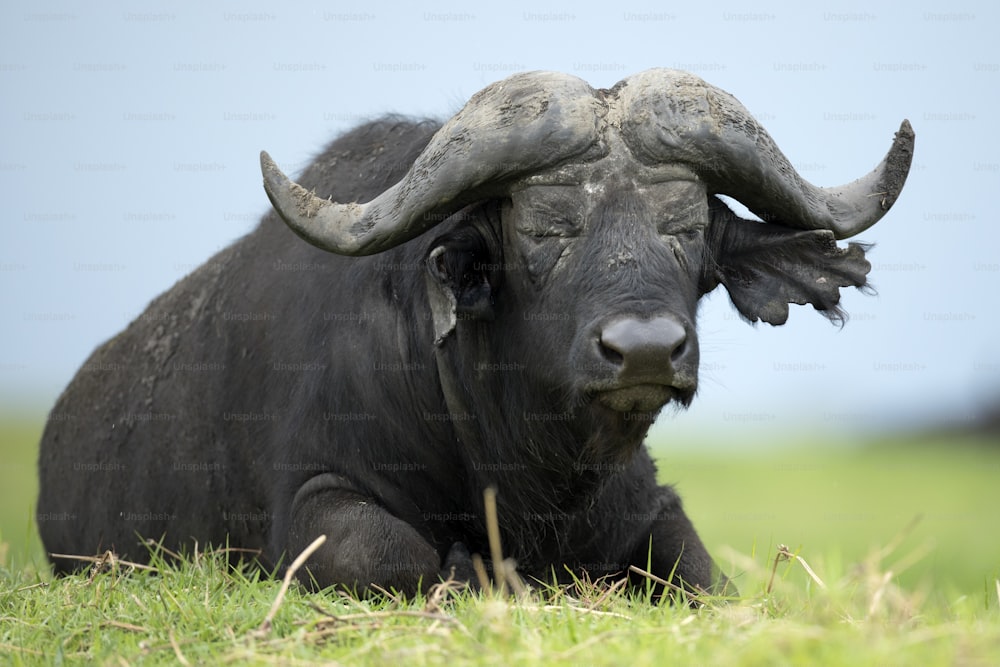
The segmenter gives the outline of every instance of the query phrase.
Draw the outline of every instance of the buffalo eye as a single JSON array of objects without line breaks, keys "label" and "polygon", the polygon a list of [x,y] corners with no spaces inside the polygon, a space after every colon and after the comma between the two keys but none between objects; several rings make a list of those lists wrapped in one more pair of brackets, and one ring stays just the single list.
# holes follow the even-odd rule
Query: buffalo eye
[{"label": "buffalo eye", "polygon": [[493,316],[493,288],[489,277],[494,273],[495,262],[491,260],[485,244],[477,232],[466,228],[438,240],[434,245],[429,257],[428,267],[435,280],[452,293],[454,300],[455,313],[470,319],[480,319],[491,320]]}]

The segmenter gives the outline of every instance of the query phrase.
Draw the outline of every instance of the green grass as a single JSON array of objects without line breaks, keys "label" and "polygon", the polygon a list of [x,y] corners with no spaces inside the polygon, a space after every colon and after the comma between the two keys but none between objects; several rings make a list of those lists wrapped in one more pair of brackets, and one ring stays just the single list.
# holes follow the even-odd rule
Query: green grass
[{"label": "green grass", "polygon": [[[259,631],[282,583],[228,567],[219,556],[205,555],[176,567],[157,562],[158,574],[132,571],[122,564],[94,575],[53,579],[45,572],[37,539],[26,528],[34,500],[33,451],[38,427],[0,427],[0,534],[10,549],[0,561],[0,664],[228,664],[338,664],[753,665],[1000,665],[1000,534],[995,513],[1000,506],[1000,445],[967,438],[886,441],[848,448],[809,443],[741,450],[656,448],[664,481],[677,483],[695,524],[722,567],[735,576],[743,597],[734,601],[707,600],[701,609],[659,604],[595,586],[575,593],[541,588],[522,600],[451,592],[407,601],[357,601],[329,592],[309,594],[293,586],[281,601],[269,630]],[[799,557],[776,559],[777,545],[784,544]]]},{"label": "green grass", "polygon": [[34,523],[33,514],[37,492],[37,448],[44,424],[38,419],[0,419],[0,564],[12,560],[17,563],[40,562],[43,553]]},{"label": "green grass", "polygon": [[805,444],[788,443],[772,448],[749,447],[738,452],[658,451],[662,479],[676,484],[696,527],[717,558],[723,561],[728,548],[747,555],[784,543],[829,571],[839,573],[905,531],[896,558],[909,566],[894,570],[905,589],[930,586],[932,595],[982,595],[984,585],[1000,577],[1000,442],[983,438],[938,436],[925,438],[889,439],[853,446],[845,443]]}]

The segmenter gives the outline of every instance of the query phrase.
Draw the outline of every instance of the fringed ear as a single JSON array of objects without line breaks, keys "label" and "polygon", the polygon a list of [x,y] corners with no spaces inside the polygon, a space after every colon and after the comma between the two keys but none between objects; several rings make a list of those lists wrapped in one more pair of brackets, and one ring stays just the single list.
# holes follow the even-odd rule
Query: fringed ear
[{"label": "fringed ear", "polygon": [[825,230],[802,231],[771,223],[762,223],[743,219],[737,216],[721,201],[712,204],[712,220],[709,231],[710,260],[705,278],[706,286],[712,288],[720,283],[725,286],[733,303],[743,317],[750,322],[763,321],[773,325],[785,324],[789,313],[788,304],[809,304],[834,323],[843,324],[847,314],[839,307],[841,287],[867,288],[866,277],[871,267],[864,255],[869,246],[851,242],[845,249],[837,245],[833,232]]},{"label": "fringed ear", "polygon": [[490,281],[490,275],[495,262],[491,262],[485,243],[477,230],[472,226],[462,228],[435,241],[426,261],[427,265],[428,298],[434,325],[435,344],[440,345],[455,328],[459,318],[473,320],[492,320],[494,316],[493,305],[493,287]]}]

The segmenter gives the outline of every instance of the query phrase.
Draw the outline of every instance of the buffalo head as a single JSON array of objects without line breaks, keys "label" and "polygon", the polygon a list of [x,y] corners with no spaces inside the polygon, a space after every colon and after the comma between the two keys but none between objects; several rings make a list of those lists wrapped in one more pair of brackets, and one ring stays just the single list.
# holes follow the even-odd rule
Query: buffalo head
[{"label": "buffalo head", "polygon": [[[437,345],[443,346],[461,319],[493,321],[507,343],[481,358],[515,364],[534,377],[521,386],[545,388],[549,400],[574,409],[583,403],[610,415],[653,414],[671,400],[687,405],[696,390],[699,352],[695,324],[698,299],[722,283],[744,319],[782,325],[788,317],[788,303],[810,304],[832,319],[840,318],[839,288],[864,286],[870,268],[861,245],[838,246],[836,240],[852,237],[877,222],[896,200],[908,173],[915,135],[905,120],[887,156],[871,173],[843,187],[819,188],[803,179],[747,110],[734,97],[688,73],[656,68],[625,79],[609,90],[596,90],[574,76],[545,72],[518,74],[483,89],[436,133],[404,178],[368,203],[339,203],[319,198],[285,177],[265,152],[261,157],[265,188],[276,210],[293,231],[313,245],[338,254],[365,255],[387,251],[450,219],[452,232],[431,243],[427,258],[429,291]],[[739,218],[717,195],[727,195],[747,206],[761,221]]]}]

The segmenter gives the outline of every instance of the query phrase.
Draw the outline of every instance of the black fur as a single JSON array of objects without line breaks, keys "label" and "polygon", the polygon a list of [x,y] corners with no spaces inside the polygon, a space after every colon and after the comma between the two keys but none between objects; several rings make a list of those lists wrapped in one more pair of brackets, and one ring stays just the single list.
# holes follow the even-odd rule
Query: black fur
[{"label": "black fur", "polygon": [[[371,257],[349,258],[327,254],[301,241],[271,212],[255,231],[231,245],[157,299],[127,329],[97,349],[59,399],[41,441],[38,519],[43,544],[51,553],[92,554],[109,548],[131,561],[146,559],[145,537],[176,550],[212,544],[260,550],[266,568],[288,561],[322,532],[329,538],[307,567],[316,584],[364,588],[372,584],[411,593],[454,567],[468,574],[468,552],[488,554],[482,491],[496,487],[504,550],[524,574],[548,580],[554,574],[623,575],[632,563],[693,588],[711,589],[723,581],[670,488],[656,484],[656,468],[641,442],[657,412],[618,412],[593,401],[593,391],[608,381],[603,366],[590,362],[595,324],[622,313],[641,318],[668,312],[682,323],[690,339],[676,371],[689,380],[672,398],[684,405],[692,399],[697,370],[696,303],[702,294],[723,282],[747,319],[783,323],[788,303],[808,302],[836,316],[837,285],[862,285],[867,268],[860,246],[842,251],[820,234],[788,231],[737,220],[714,203],[708,228],[665,242],[648,223],[650,204],[624,188],[595,210],[585,235],[536,239],[512,229],[510,200],[491,201],[470,207],[416,240]],[[367,201],[399,180],[438,126],[389,118],[361,126],[333,142],[304,172],[298,183],[336,201]],[[452,295],[457,323],[437,348],[428,284]],[[79,561],[52,558],[57,573],[79,568]],[[443,388],[439,364],[457,385],[450,394]],[[832,277],[816,289],[817,271]]]}]

